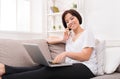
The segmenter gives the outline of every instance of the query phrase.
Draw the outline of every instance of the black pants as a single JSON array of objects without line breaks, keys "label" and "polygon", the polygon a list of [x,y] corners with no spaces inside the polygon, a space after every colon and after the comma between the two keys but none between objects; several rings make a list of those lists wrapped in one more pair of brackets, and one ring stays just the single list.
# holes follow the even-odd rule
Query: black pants
[{"label": "black pants", "polygon": [[2,79],[89,79],[93,77],[94,77],[94,75],[90,70],[89,68],[84,65],[80,63],[76,63],[78,64],[74,64],[73,66],[60,67],[56,67],[52,68],[43,66],[39,66],[28,68],[23,68],[23,67],[21,68],[17,67],[19,68],[15,67],[5,66],[6,68],[6,74],[3,75]]}]

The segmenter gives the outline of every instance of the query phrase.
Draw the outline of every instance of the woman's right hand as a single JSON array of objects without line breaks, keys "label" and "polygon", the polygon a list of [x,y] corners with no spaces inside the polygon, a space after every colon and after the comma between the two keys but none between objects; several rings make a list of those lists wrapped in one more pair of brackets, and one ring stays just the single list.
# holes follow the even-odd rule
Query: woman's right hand
[{"label": "woman's right hand", "polygon": [[66,28],[64,32],[64,36],[63,39],[64,41],[68,40],[68,39],[70,35],[70,33],[69,28]]},{"label": "woman's right hand", "polygon": [[65,61],[65,57],[67,56],[67,52],[63,52],[61,53],[55,57],[55,59],[51,62],[54,63],[61,63]]}]

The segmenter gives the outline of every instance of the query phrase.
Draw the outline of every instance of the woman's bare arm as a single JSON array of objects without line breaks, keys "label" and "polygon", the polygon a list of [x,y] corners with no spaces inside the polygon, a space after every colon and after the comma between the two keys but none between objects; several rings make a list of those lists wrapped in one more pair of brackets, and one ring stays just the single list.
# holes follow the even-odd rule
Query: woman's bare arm
[{"label": "woman's bare arm", "polygon": [[67,41],[70,35],[70,32],[68,28],[66,28],[64,32],[64,34],[62,38],[57,36],[51,36],[47,38],[47,42],[50,44],[54,44],[62,42],[65,43],[66,41],[66,39]]},{"label": "woman's bare arm", "polygon": [[47,42],[50,44],[54,44],[64,42],[63,39],[63,38],[55,36],[51,36],[47,38]]},{"label": "woman's bare arm", "polygon": [[82,62],[83,61],[88,61],[91,56],[93,49],[92,47],[87,47],[83,49],[81,50],[83,51],[76,53],[74,53],[70,52],[66,54],[66,56],[76,60],[78,60]]},{"label": "woman's bare arm", "polygon": [[66,57],[73,58],[71,59],[77,60],[83,62],[84,61],[88,61],[92,53],[93,49],[94,48],[88,47],[84,48],[81,52],[74,53],[76,52],[64,52],[55,57],[55,60],[54,58],[53,63],[61,63],[65,58]]}]

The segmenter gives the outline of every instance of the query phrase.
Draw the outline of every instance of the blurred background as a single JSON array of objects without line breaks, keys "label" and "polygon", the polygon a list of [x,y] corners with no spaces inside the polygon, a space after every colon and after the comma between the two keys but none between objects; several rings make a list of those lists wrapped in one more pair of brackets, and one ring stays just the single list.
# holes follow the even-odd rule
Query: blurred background
[{"label": "blurred background", "polygon": [[120,26],[120,0],[0,0],[0,38],[4,38],[21,39],[35,39],[46,38],[53,35],[62,36],[64,29],[61,20],[61,16],[64,11],[71,8],[77,10],[82,15],[83,19],[83,25],[82,23],[83,28],[91,29],[97,38],[99,38],[107,40],[120,40],[120,30],[119,32]]}]

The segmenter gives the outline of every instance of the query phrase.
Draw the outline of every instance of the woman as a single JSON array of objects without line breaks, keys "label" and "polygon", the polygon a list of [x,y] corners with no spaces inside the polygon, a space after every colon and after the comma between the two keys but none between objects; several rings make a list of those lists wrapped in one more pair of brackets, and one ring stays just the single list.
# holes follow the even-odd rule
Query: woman
[{"label": "woman", "polygon": [[81,27],[82,21],[82,19],[79,13],[76,11],[72,9],[65,11],[62,16],[62,20],[63,24],[66,29],[65,30],[63,39],[58,39],[52,40],[48,39],[48,43],[57,43],[61,41],[65,41],[66,43],[66,50],[67,51],[63,52],[54,58],[53,63],[59,63],[63,62],[64,59],[66,61],[64,62],[73,63],[73,65],[72,66],[60,67],[56,67],[52,68],[43,66],[40,67],[40,66],[32,68],[16,68],[1,64],[0,66],[1,72],[3,69],[4,74],[2,73],[1,74],[1,75],[3,74],[2,79],[38,79],[36,78],[43,79],[89,79],[95,76],[95,75],[97,71],[97,67],[96,62],[97,64],[95,50],[94,51],[95,44],[95,39],[92,33],[88,30],[84,29]]}]

